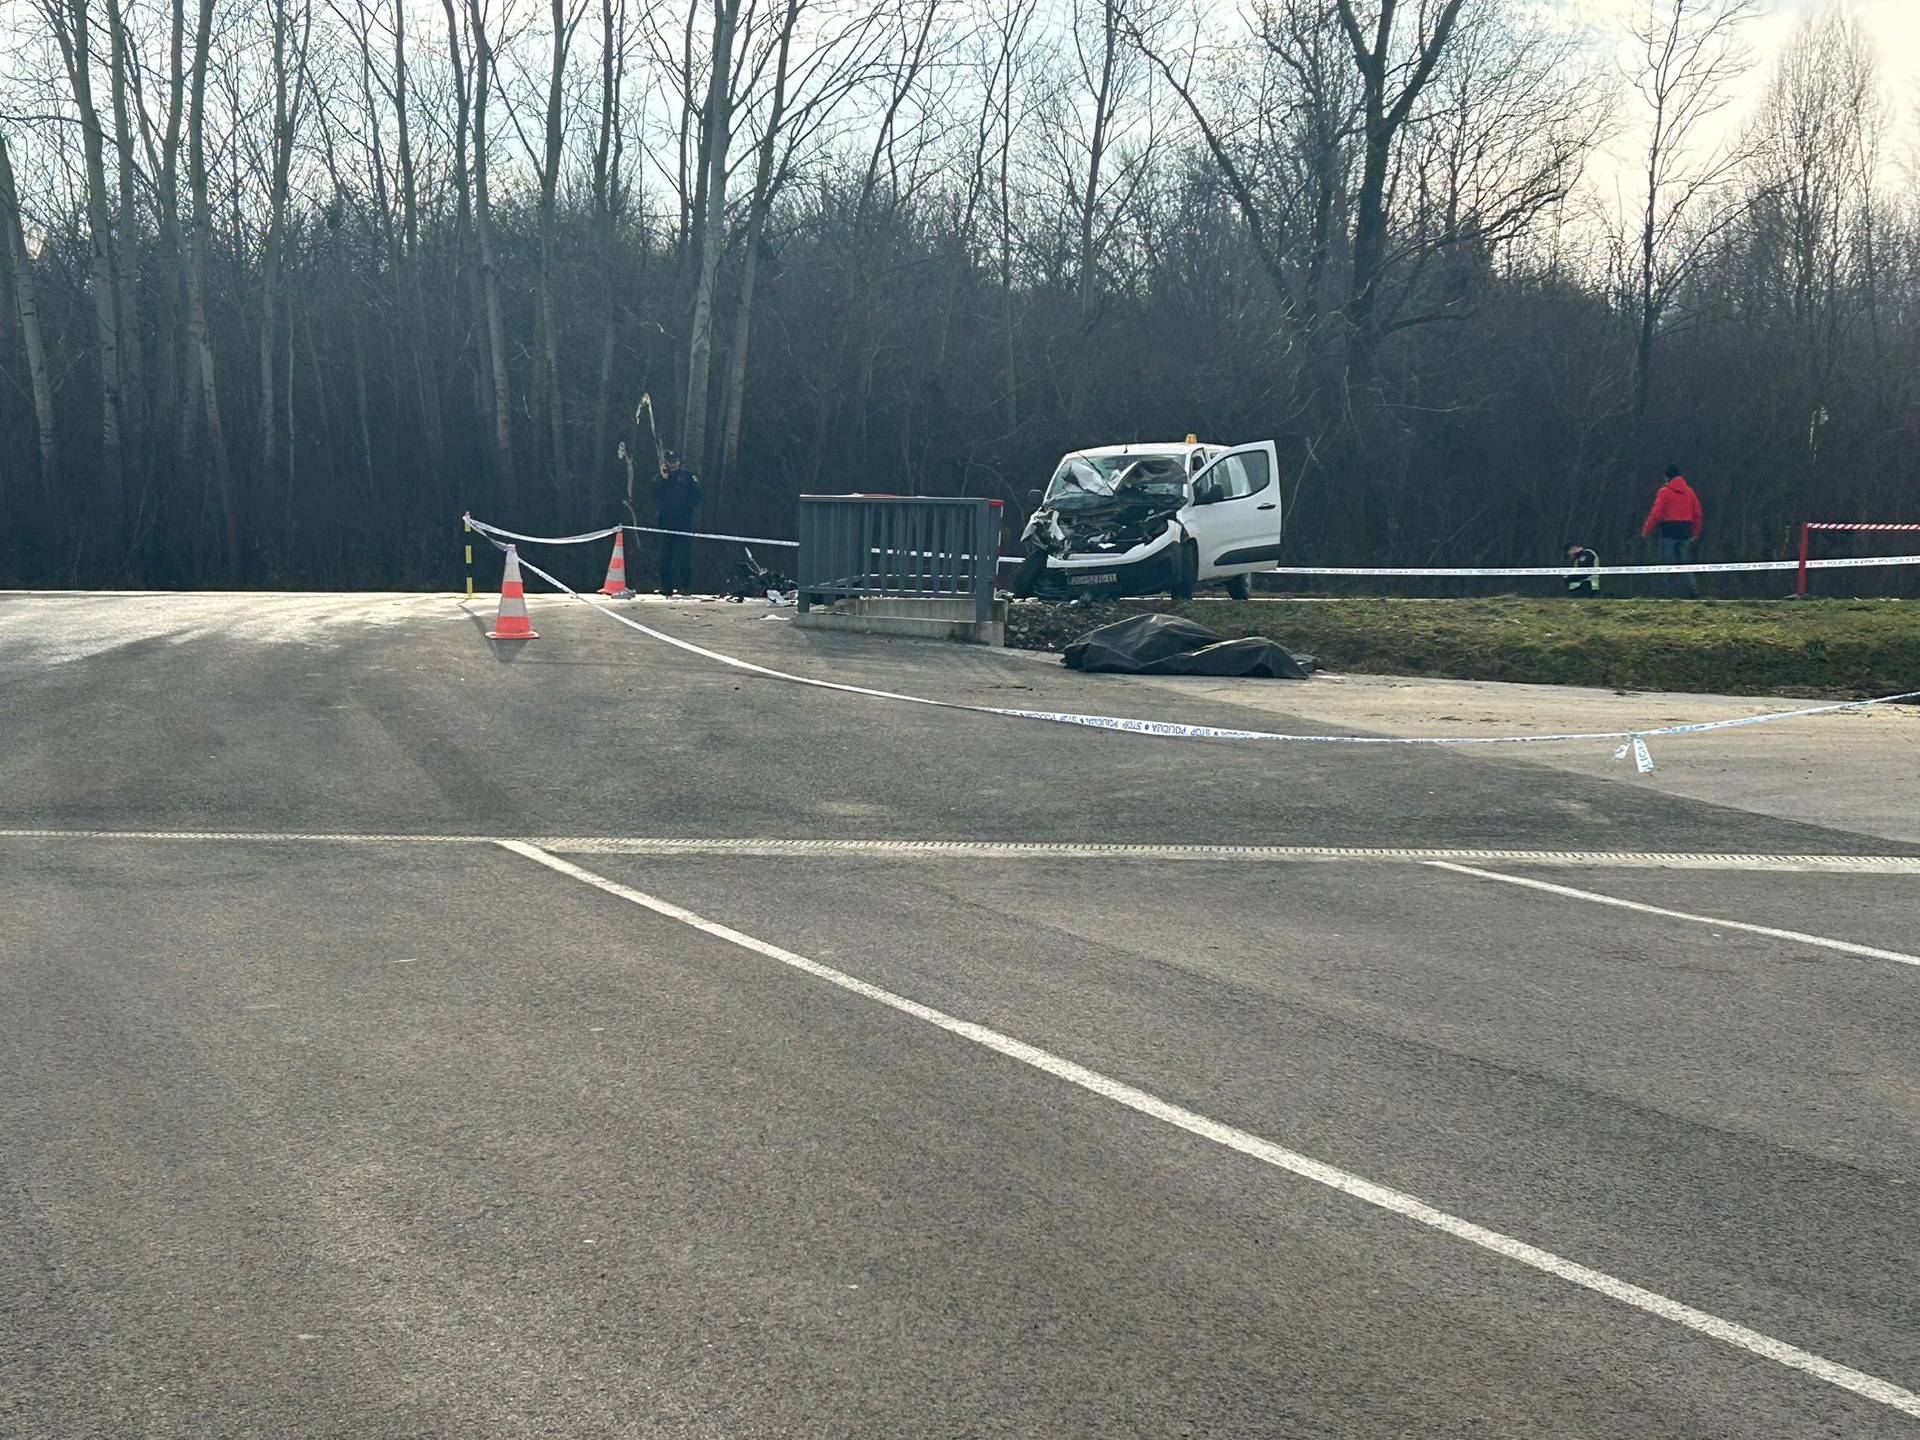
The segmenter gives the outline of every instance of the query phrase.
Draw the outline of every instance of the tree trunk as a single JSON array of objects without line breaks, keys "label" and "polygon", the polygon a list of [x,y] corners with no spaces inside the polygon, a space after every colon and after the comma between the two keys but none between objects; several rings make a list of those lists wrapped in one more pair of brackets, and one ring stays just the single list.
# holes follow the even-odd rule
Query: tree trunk
[{"label": "tree trunk", "polygon": [[601,0],[602,36],[600,114],[593,169],[593,197],[600,249],[603,318],[598,376],[594,407],[593,441],[584,478],[591,509],[596,480],[606,467],[619,309],[618,284],[621,268],[617,251],[621,153],[620,122],[620,89],[625,57],[625,8],[611,0]]},{"label": "tree trunk", "polygon": [[0,243],[4,243],[11,265],[15,303],[29,376],[37,429],[43,513],[52,518],[58,509],[56,416],[46,352],[39,317],[37,289],[32,260],[26,247],[10,157],[4,134],[0,134],[0,227],[5,228]]},{"label": "tree trunk", "polygon": [[[284,547],[293,545],[293,459],[291,453],[292,415],[287,413],[288,449],[284,465],[280,465],[275,415],[281,401],[276,389],[276,325],[287,242],[287,217],[291,163],[305,81],[305,38],[295,36],[295,18],[288,9],[288,0],[273,0],[271,69],[273,77],[272,141],[268,222],[264,245],[259,350],[263,484],[273,484],[280,469],[286,473],[281,495]],[[290,363],[286,379],[289,397],[292,377]],[[289,332],[285,346],[290,355],[293,336]],[[310,24],[310,10],[305,10],[305,23]]]},{"label": "tree trunk", "polygon": [[119,320],[113,234],[105,175],[103,134],[91,89],[91,34],[86,0],[60,0],[72,7],[59,15],[54,31],[65,61],[83,139],[90,235],[90,269],[101,392],[101,488],[95,525],[108,566],[117,568],[122,558],[120,547],[125,521]]},{"label": "tree trunk", "polygon": [[244,577],[239,502],[220,413],[214,351],[207,319],[206,294],[207,242],[212,222],[205,151],[205,87],[214,0],[200,0],[193,47],[188,124],[188,166],[192,208],[192,232],[188,248],[188,323],[190,364],[193,368],[218,483],[224,526],[227,578],[237,585]]},{"label": "tree trunk", "polygon": [[540,340],[539,365],[548,421],[553,485],[564,506],[574,500],[566,456],[564,413],[557,323],[553,298],[557,220],[556,199],[564,135],[562,124],[566,57],[577,16],[566,13],[569,0],[551,0],[552,43],[545,123],[545,146],[540,174],[538,299]]},{"label": "tree trunk", "polygon": [[1102,62],[1094,97],[1093,128],[1089,140],[1085,183],[1079,198],[1079,227],[1076,286],[1079,323],[1069,387],[1068,413],[1076,422],[1082,412],[1088,366],[1079,359],[1093,332],[1098,294],[1098,259],[1095,242],[1101,178],[1113,114],[1119,43],[1118,0],[1102,0]]},{"label": "tree trunk", "polygon": [[487,101],[492,82],[493,57],[476,0],[468,0],[476,54],[476,70],[473,98],[473,173],[476,234],[492,383],[493,445],[502,501],[509,513],[517,509],[519,500],[512,455],[510,397],[506,356],[506,342],[492,229],[488,182]]},{"label": "tree trunk", "polygon": [[787,0],[777,53],[773,94],[759,152],[738,294],[727,384],[723,397],[723,440],[719,477],[723,486],[731,481],[737,463],[758,261],[777,182],[775,164],[781,127],[784,122],[791,40],[797,23],[801,0]]},{"label": "tree trunk", "polygon": [[714,0],[713,54],[703,137],[705,179],[705,205],[692,314],[682,445],[691,468],[699,469],[704,453],[714,325],[714,295],[721,245],[724,236],[726,189],[731,131],[732,50],[740,0]]},{"label": "tree trunk", "polygon": [[760,247],[764,230],[764,217],[757,209],[750,221],[740,278],[726,388],[723,398],[723,444],[718,474],[723,486],[730,484],[736,469],[741,432],[752,313]]},{"label": "tree trunk", "polygon": [[159,224],[157,304],[156,322],[159,413],[174,437],[179,472],[184,474],[190,451],[191,408],[185,404],[184,297],[185,242],[179,212],[178,165],[186,91],[184,52],[185,0],[169,0],[167,115],[156,178]]},{"label": "tree trunk", "polygon": [[130,434],[137,437],[144,417],[145,383],[142,340],[138,304],[140,253],[133,129],[128,105],[131,60],[119,0],[107,0],[110,46],[110,88],[114,114],[118,187],[117,244],[117,326],[122,378],[123,423]]},{"label": "tree trunk", "polygon": [[437,487],[444,473],[444,439],[438,376],[428,329],[419,258],[418,189],[411,136],[405,42],[405,14],[402,0],[394,0],[394,103],[402,205],[402,281],[409,324],[408,344],[414,359],[429,471]]}]

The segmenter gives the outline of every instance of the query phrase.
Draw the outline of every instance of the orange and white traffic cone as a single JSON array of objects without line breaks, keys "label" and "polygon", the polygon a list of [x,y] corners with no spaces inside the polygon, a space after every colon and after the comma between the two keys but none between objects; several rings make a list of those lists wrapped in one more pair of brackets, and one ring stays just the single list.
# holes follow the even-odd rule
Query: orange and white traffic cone
[{"label": "orange and white traffic cone", "polygon": [[493,640],[527,640],[539,638],[530,625],[516,548],[511,543],[507,546],[499,609],[495,629],[486,632],[486,638]]},{"label": "orange and white traffic cone", "polygon": [[624,559],[623,532],[616,531],[614,545],[606,577],[598,593],[609,598],[631,598],[634,592],[627,586]]}]

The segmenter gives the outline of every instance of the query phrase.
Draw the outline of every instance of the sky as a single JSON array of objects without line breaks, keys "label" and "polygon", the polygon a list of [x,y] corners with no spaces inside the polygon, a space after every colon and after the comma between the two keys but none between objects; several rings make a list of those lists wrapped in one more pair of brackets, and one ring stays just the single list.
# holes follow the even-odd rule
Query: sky
[{"label": "sky", "polygon": [[[1761,12],[1743,26],[1741,33],[1752,54],[1752,67],[1741,77],[1717,122],[1729,139],[1757,113],[1780,58],[1799,25],[1832,7],[1855,16],[1876,43],[1882,83],[1894,123],[1887,156],[1892,163],[1920,170],[1920,0],[1763,0]],[[1620,204],[1623,191],[1632,192],[1640,182],[1633,177],[1642,138],[1633,128],[1640,117],[1629,92],[1622,95],[1621,129],[1586,165],[1586,184],[1607,208]],[[1557,0],[1559,7],[1601,36],[1620,35],[1631,17],[1645,15],[1648,0]],[[1623,44],[1618,58],[1624,66],[1635,58],[1635,46]]]}]

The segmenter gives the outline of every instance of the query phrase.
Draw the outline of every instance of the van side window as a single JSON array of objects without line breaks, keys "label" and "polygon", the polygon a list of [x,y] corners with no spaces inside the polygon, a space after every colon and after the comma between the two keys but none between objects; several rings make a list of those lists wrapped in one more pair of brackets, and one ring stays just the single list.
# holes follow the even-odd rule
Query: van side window
[{"label": "van side window", "polygon": [[1255,451],[1242,455],[1231,456],[1215,465],[1201,482],[1216,502],[1246,498],[1266,489],[1271,482],[1270,468],[1264,451]]},{"label": "van side window", "polygon": [[1249,496],[1265,490],[1272,481],[1267,454],[1263,451],[1252,451],[1236,459],[1243,468],[1247,486],[1242,493]]}]

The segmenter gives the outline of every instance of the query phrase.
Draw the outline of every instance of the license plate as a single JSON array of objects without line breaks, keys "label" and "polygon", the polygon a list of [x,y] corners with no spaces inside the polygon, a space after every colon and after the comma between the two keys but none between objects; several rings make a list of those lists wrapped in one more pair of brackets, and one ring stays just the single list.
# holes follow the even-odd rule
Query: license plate
[{"label": "license plate", "polygon": [[1119,581],[1116,573],[1102,573],[1079,575],[1069,577],[1069,585],[1084,585],[1115,584]]}]

